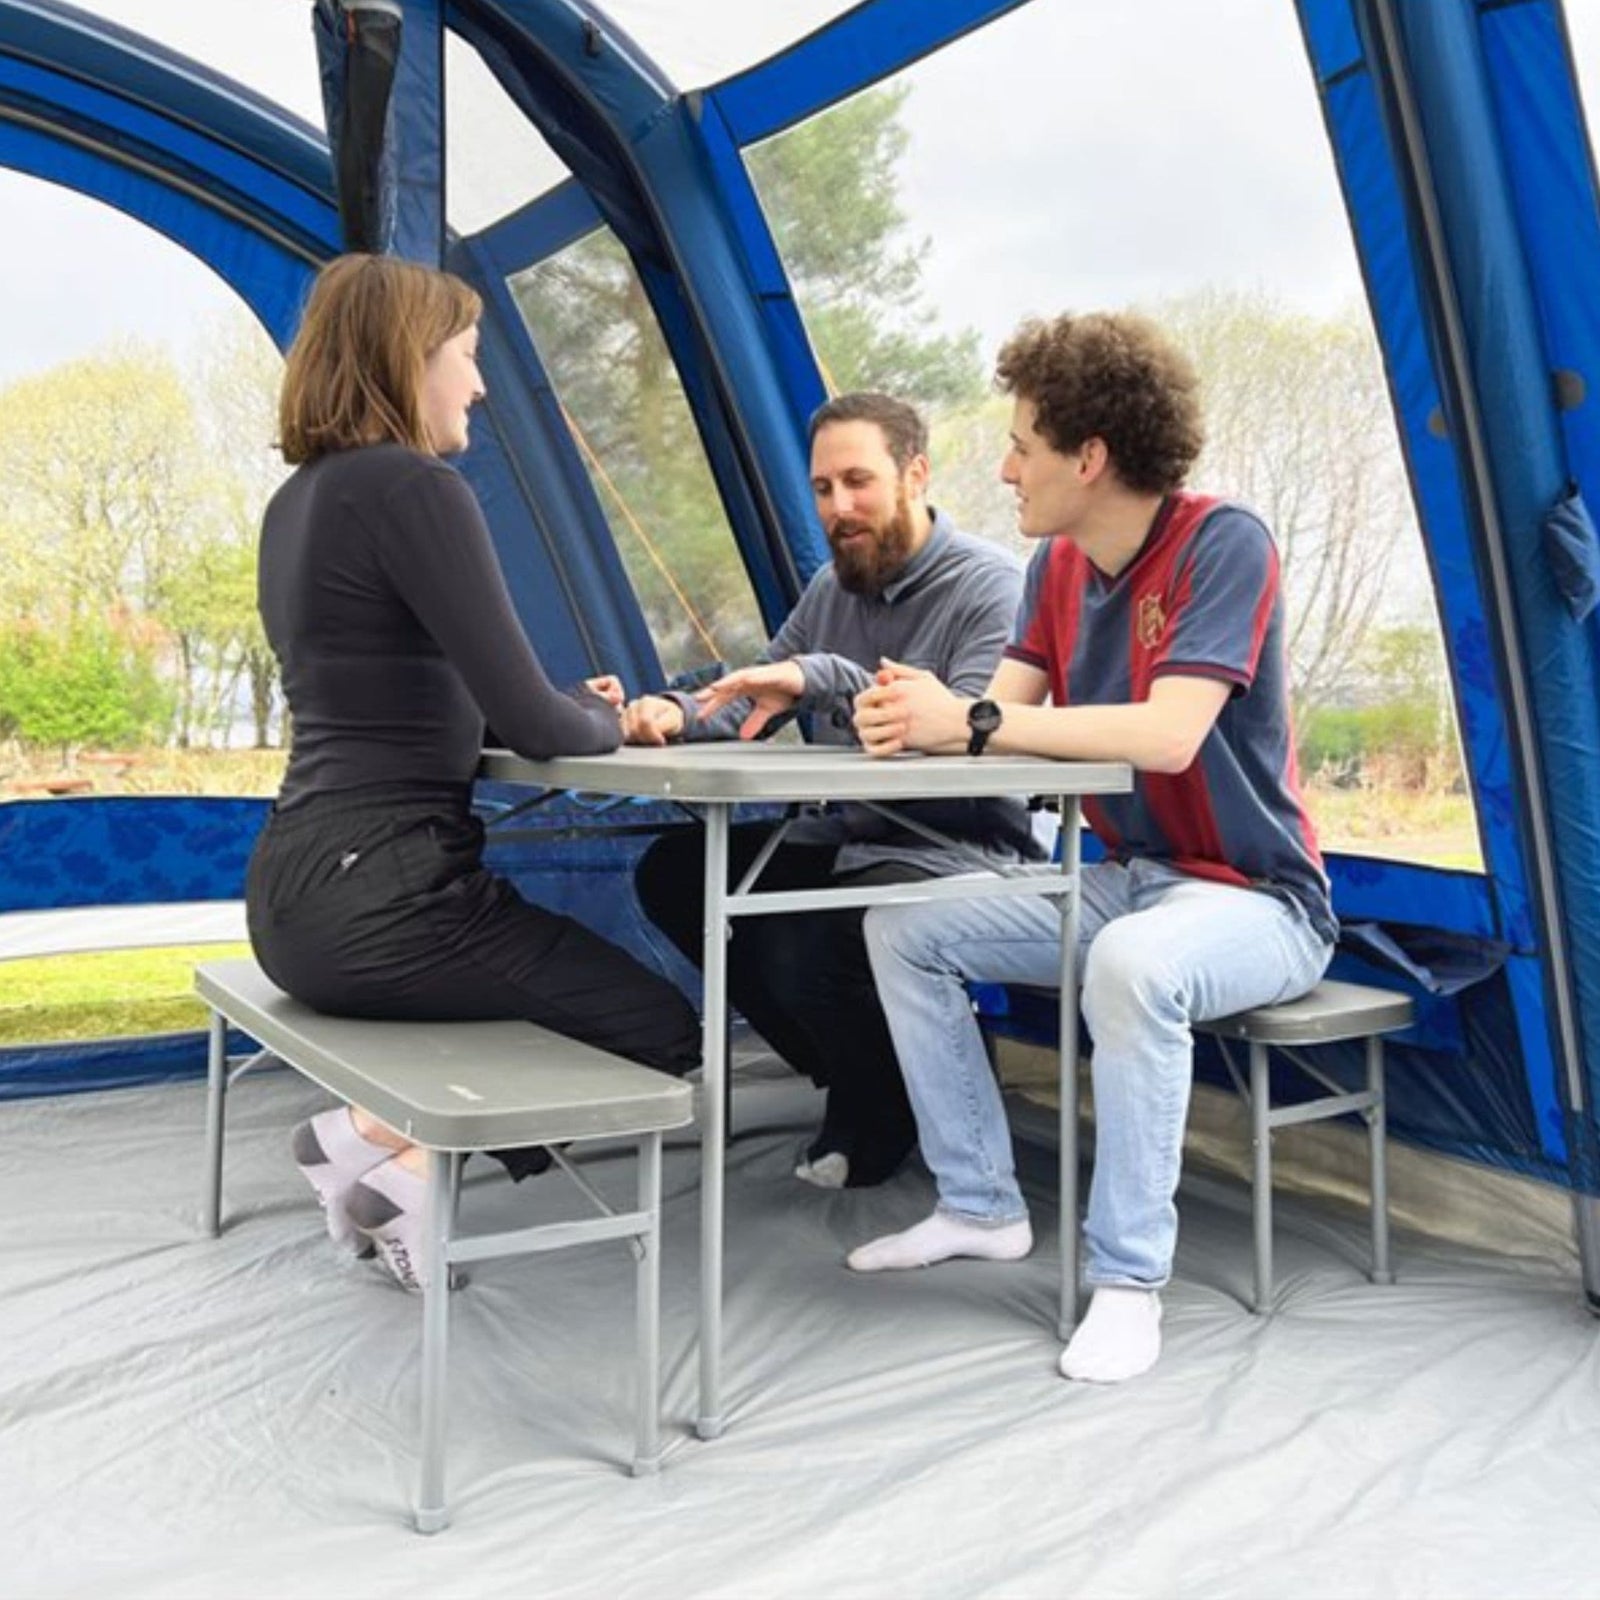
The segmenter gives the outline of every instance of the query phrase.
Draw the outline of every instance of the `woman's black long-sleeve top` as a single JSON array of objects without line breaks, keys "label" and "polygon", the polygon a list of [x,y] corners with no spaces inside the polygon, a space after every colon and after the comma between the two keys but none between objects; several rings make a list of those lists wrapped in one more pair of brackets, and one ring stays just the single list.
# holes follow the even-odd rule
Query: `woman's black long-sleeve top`
[{"label": "woman's black long-sleeve top", "polygon": [[466,786],[476,771],[486,719],[506,745],[529,757],[605,753],[621,741],[616,711],[584,688],[565,694],[551,683],[519,623],[476,499],[457,471],[438,459],[392,443],[329,454],[300,467],[272,498],[265,515],[259,557],[259,606],[293,721],[292,751],[278,806],[286,810],[312,795],[376,785]]}]

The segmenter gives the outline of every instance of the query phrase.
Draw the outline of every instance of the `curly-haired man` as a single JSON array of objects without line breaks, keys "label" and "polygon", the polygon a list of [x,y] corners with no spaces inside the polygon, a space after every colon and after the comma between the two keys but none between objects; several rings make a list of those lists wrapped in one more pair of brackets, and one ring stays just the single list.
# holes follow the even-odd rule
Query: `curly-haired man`
[{"label": "curly-haired man", "polygon": [[[1145,1372],[1160,1356],[1160,1288],[1169,1279],[1178,1223],[1174,1203],[1191,1082],[1191,1024],[1304,993],[1325,971],[1336,929],[1314,831],[1300,797],[1291,732],[1278,559],[1270,532],[1250,510],[1180,488],[1203,440],[1196,378],[1187,360],[1147,321],[1101,313],[1024,324],[1000,352],[997,383],[1015,399],[1011,439],[1000,475],[1016,492],[1020,531],[1040,540],[1012,640],[985,698],[961,699],[931,675],[889,663],[857,701],[857,729],[870,752],[999,753],[1128,762],[1136,769],[1132,793],[1084,802],[1107,859],[1083,869],[1078,957],[1083,1011],[1093,1044],[1097,1152],[1084,1237],[1091,1307],[1060,1358],[1065,1377],[1111,1383]],[[874,909],[866,921],[869,954],[940,1201],[923,1223],[855,1249],[848,1262],[858,1272],[919,1266],[961,1255],[1011,1261],[1033,1244],[1000,1097],[963,986],[968,979],[1050,985],[1059,973],[1060,916],[1048,902],[1030,898]]]}]

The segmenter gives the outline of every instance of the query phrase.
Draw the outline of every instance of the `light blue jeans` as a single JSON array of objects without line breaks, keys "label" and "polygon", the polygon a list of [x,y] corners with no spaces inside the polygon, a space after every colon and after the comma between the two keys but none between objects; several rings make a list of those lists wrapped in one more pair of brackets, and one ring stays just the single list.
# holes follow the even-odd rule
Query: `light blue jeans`
[{"label": "light blue jeans", "polygon": [[[1091,1038],[1097,1145],[1084,1238],[1087,1282],[1157,1288],[1170,1276],[1178,1222],[1174,1202],[1192,1079],[1192,1023],[1295,997],[1311,988],[1325,971],[1333,949],[1298,906],[1268,893],[1196,879],[1156,862],[1136,860],[1127,866],[1105,862],[1083,868],[1077,960],[1083,1015]],[[969,980],[1059,986],[1061,923],[1056,901],[1027,898],[873,908],[864,922],[870,959],[918,1124],[922,1153],[937,1181],[941,1211],[991,1226],[1026,1216],[1002,1101],[964,983]]]}]

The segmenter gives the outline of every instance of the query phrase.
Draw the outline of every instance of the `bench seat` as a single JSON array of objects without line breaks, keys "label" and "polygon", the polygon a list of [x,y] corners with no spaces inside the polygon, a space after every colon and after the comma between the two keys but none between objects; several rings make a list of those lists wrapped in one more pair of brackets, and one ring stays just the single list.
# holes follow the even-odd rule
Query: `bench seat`
[{"label": "bench seat", "polygon": [[271,982],[252,959],[204,964],[195,970],[198,994],[264,1047],[345,1102],[358,1105],[416,1144],[445,1151],[469,1152],[614,1136],[681,1126],[690,1121],[690,1090],[677,1079],[530,1023],[518,1021],[428,1023],[366,1020],[323,1015],[291,999]]}]

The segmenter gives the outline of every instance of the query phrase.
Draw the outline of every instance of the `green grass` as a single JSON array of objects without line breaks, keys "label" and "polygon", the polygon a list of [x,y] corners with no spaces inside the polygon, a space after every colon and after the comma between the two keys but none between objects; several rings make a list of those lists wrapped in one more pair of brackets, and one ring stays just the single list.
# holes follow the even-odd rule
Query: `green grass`
[{"label": "green grass", "polygon": [[133,1036],[204,1028],[207,1008],[193,992],[193,969],[197,962],[249,954],[244,943],[168,947],[27,958],[0,962],[0,1046]]}]

